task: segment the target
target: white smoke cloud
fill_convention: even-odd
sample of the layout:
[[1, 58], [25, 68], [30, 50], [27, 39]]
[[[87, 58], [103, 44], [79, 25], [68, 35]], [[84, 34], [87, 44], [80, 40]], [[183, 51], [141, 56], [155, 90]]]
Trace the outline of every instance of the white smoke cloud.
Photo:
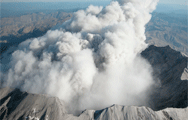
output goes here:
[[[114, 104], [129, 105], [145, 105], [147, 101], [147, 91], [153, 83], [151, 66], [140, 56], [140, 52], [148, 46], [145, 42], [145, 26], [151, 17], [150, 13], [154, 10], [158, 0], [120, 0], [112, 2], [104, 8], [90, 5], [86, 10], [82, 10], [75, 12], [71, 20], [66, 22], [55, 30], [49, 30], [44, 36], [27, 40], [19, 45], [18, 49], [13, 53], [12, 53], [8, 71], [2, 69], [1, 74], [3, 76], [1, 82], [3, 87], [7, 86], [20, 88], [21, 90], [36, 93], [43, 93], [58, 97], [64, 101], [69, 112], [72, 113], [77, 114], [85, 109], [100, 109]], [[2, 68], [6, 68], [5, 64]]]

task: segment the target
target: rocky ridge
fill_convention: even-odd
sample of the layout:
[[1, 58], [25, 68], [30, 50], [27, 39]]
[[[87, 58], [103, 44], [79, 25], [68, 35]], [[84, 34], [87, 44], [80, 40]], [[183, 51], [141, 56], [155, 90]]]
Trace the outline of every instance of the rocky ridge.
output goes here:
[[28, 94], [30, 93], [25, 92], [21, 92], [21, 91], [17, 89], [4, 88], [0, 90], [1, 94], [2, 93], [0, 97], [1, 97], [0, 105], [0, 118], [3, 120], [40, 120], [93, 120], [107, 120], [105, 119], [112, 120], [116, 119], [119, 120], [127, 120], [125, 119], [132, 120], [149, 120], [147, 119], [154, 120], [186, 120], [188, 117], [188, 107], [183, 109], [172, 108], [168, 108], [161, 110], [157, 111], [153, 111], [151, 108], [143, 106], [140, 107], [136, 106], [129, 106], [113, 105], [107, 108], [100, 110], [86, 110], [82, 112], [79, 116], [75, 116], [67, 113], [62, 101], [55, 97], [50, 97], [46, 95]]

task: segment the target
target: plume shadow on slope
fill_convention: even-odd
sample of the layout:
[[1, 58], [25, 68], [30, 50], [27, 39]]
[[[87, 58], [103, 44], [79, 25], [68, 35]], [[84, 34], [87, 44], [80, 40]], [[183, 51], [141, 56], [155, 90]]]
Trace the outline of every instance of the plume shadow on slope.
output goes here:
[[188, 81], [186, 80], [181, 80], [181, 76], [185, 68], [187, 68], [188, 58], [184, 56], [179, 52], [172, 49], [168, 46], [164, 47], [157, 47], [152, 45], [144, 51], [142, 52], [142, 56], [148, 60], [152, 66], [154, 70], [153, 74], [158, 82], [158, 86], [155, 86], [152, 90], [153, 93], [151, 93], [150, 100], [151, 108], [155, 110], [160, 110], [168, 107], [179, 108], [184, 108], [188, 106], [187, 99], [188, 101], [187, 89]]

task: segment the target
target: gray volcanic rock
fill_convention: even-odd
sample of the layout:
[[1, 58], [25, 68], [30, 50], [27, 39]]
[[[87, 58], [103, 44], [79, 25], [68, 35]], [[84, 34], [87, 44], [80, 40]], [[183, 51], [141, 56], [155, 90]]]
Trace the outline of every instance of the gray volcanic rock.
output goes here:
[[182, 109], [178, 109], [170, 108], [158, 111], [154, 111], [151, 109], [147, 107], [126, 106], [124, 106], [114, 105], [110, 107], [99, 111], [95, 111], [94, 115], [94, 119], [99, 120], [186, 120], [188, 117], [188, 108]]
[[186, 120], [187, 117], [188, 119], [188, 107], [184, 109], [178, 109], [170, 108], [159, 111], [154, 111], [151, 109], [147, 107], [125, 106], [114, 105], [110, 107], [100, 110], [95, 111], [93, 110], [86, 110], [81, 114], [79, 116], [75, 116], [66, 113], [65, 107], [62, 102], [62, 101], [57, 98], [53, 97], [50, 97], [46, 95], [42, 95], [30, 94], [26, 92], [22, 92], [17, 89], [3, 88], [0, 90], [1, 94], [0, 99], [1, 99], [0, 103], [0, 119], [5, 120], [59, 120], [95, 120], [93, 119], [100, 120], [112, 120], [116, 119], [123, 120], [129, 119], [127, 120], [147, 120], [145, 119], [154, 120], [165, 120], [163, 119], [170, 120]]
[[155, 76], [156, 82], [160, 83], [155, 88], [154, 86], [152, 91], [154, 91], [151, 96], [151, 105], [152, 109], [157, 110], [163, 109], [167, 107], [184, 108], [188, 106], [188, 94], [187, 96], [188, 89], [187, 85], [188, 81], [186, 80], [181, 80], [181, 78], [182, 74], [187, 67], [188, 59], [187, 57], [182, 55], [181, 53], [176, 51], [172, 49], [168, 46], [164, 47], [157, 47], [152, 45], [144, 51], [142, 52], [142, 56], [146, 58], [150, 63], [152, 66], [154, 70], [153, 75]]
[[183, 73], [181, 77], [181, 80], [188, 80], [188, 68], [185, 68]]
[[4, 88], [0, 90], [1, 95], [0, 96], [0, 113], [1, 117], [0, 118], [4, 120], [8, 119], [8, 120], [27, 119], [32, 119], [30, 118], [37, 119], [39, 118], [42, 119], [56, 120], [59, 119], [64, 113], [65, 115], [66, 111], [64, 107], [62, 102], [57, 98], [53, 97], [48, 97], [45, 95], [40, 95], [30, 94], [26, 92], [22, 92], [18, 89], [16, 89]]
[[56, 97], [51, 97], [47, 95], [45, 95], [31, 94], [26, 92], [22, 92], [18, 89], [12, 89], [7, 87], [5, 88], [1, 88], [0, 91], [0, 119], [3, 120], [66, 120], [72, 120], [74, 119], [79, 120], [87, 119], [89, 120], [90, 116], [88, 114], [84, 113], [84, 114], [79, 116], [79, 117], [74, 116], [71, 114], [67, 114], [67, 112], [64, 104], [63, 101], [62, 101]]
[[62, 102], [62, 101], [57, 98], [44, 95], [37, 95], [19, 91], [18, 89], [2, 88], [0, 91], [2, 93], [0, 97], [1, 101], [0, 108], [0, 119], [5, 120], [59, 120], [111, 120], [115, 120], [113, 119], [122, 120], [175, 120], [186, 120], [188, 117], [188, 107], [184, 109], [180, 109], [170, 108], [158, 111], [154, 111], [148, 107], [126, 106], [114, 105], [110, 107], [100, 110], [94, 111], [96, 110], [86, 110], [78, 116], [74, 116], [66, 113], [65, 107]]

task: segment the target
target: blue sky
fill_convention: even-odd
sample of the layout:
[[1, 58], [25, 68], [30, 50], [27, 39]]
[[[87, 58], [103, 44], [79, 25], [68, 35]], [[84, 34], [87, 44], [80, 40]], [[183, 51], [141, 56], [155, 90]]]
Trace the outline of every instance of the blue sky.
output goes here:
[[[87, 1], [85, 2], [94, 1], [111, 1], [109, 0], [1, 0], [1, 2], [56, 2], [71, 1], [78, 1], [76, 2], [83, 1]], [[188, 5], [188, 4], [187, 0], [160, 0], [159, 4], [160, 3], [167, 4], [175, 4]]]

